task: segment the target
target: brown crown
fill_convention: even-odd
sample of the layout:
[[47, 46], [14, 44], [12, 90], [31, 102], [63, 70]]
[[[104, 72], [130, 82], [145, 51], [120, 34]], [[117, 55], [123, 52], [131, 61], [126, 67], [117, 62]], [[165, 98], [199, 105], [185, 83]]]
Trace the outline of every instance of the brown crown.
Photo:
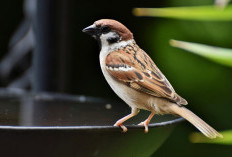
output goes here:
[[96, 21], [93, 23], [97, 26], [102, 26], [106, 25], [110, 27], [111, 29], [112, 30], [118, 33], [119, 33], [119, 36], [120, 34], [122, 40], [125, 41], [133, 39], [133, 33], [131, 33], [129, 29], [119, 22], [115, 20], [109, 19], [103, 19]]

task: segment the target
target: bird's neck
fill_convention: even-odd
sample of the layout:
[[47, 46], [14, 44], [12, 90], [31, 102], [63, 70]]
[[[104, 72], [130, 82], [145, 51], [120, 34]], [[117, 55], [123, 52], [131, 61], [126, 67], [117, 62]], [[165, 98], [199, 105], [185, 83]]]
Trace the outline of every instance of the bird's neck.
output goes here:
[[115, 51], [119, 49], [123, 48], [134, 43], [135, 42], [134, 39], [130, 39], [132, 40], [125, 41], [121, 41], [116, 43], [110, 44], [107, 42], [102, 42], [101, 45], [101, 52], [105, 52], [109, 53], [113, 51]]
[[107, 55], [111, 52], [116, 51], [125, 47], [129, 45], [131, 45], [135, 43], [134, 39], [130, 39], [132, 40], [125, 41], [121, 41], [113, 44], [101, 43], [101, 47], [100, 56], [99, 55], [100, 59], [100, 62], [103, 63]]

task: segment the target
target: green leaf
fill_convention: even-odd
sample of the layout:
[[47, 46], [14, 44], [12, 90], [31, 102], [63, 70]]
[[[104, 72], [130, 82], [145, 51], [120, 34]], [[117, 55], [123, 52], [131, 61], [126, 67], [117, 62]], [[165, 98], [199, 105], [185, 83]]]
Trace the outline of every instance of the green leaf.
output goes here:
[[215, 0], [214, 2], [216, 6], [220, 8], [224, 8], [230, 1], [231, 0]]
[[173, 47], [177, 47], [188, 51], [201, 56], [209, 59], [220, 64], [232, 67], [232, 49], [223, 48], [211, 46], [206, 45], [202, 44], [188, 42], [173, 40], [171, 40], [170, 43]]
[[227, 5], [224, 9], [211, 5], [213, 6], [203, 6], [183, 7], [179, 7], [159, 8], [134, 8], [133, 10], [133, 14], [136, 16], [149, 16], [156, 17], [173, 18], [177, 19], [194, 20], [214, 21], [231, 21], [232, 19], [232, 5]]
[[220, 138], [210, 139], [206, 137], [202, 134], [198, 132], [196, 133], [192, 133], [190, 136], [190, 141], [193, 143], [208, 143], [217, 144], [228, 145], [232, 145], [232, 130], [228, 130], [228, 131], [219, 132], [223, 135], [223, 138]]

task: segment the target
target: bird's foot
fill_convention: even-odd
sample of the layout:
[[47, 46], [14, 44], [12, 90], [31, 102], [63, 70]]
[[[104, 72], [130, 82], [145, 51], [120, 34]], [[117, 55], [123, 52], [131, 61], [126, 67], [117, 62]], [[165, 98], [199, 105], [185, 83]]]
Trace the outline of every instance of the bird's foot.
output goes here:
[[148, 133], [149, 129], [148, 128], [148, 124], [150, 124], [146, 121], [139, 123], [138, 125], [144, 126], [145, 128], [144, 132], [147, 133]]
[[115, 123], [114, 126], [120, 126], [121, 127], [123, 131], [122, 132], [124, 133], [128, 131], [127, 127], [122, 124], [118, 123]]

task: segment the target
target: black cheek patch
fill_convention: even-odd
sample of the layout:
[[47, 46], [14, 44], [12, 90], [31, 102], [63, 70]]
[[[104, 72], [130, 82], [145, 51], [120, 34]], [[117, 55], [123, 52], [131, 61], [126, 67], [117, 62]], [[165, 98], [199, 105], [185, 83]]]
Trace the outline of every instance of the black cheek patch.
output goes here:
[[111, 37], [107, 39], [108, 43], [111, 44], [118, 42], [120, 39], [120, 37], [118, 36], [114, 36], [116, 37]]

